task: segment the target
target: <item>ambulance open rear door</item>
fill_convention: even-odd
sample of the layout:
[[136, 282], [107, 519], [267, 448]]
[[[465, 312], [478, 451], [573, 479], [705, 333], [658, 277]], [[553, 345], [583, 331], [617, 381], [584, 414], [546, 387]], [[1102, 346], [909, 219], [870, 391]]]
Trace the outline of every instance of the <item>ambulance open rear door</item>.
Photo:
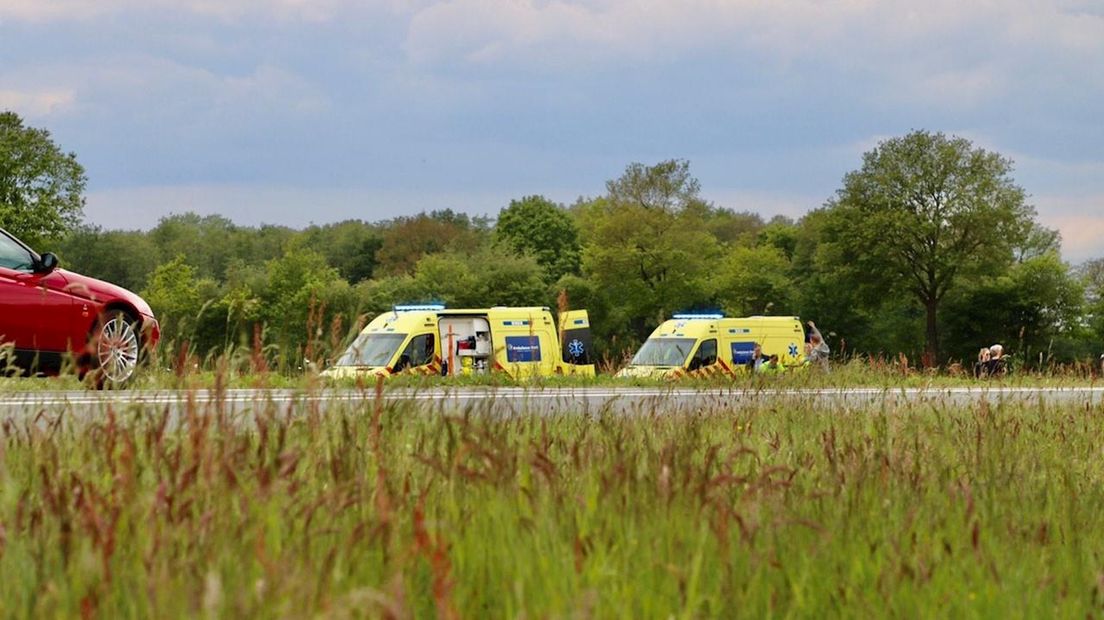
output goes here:
[[561, 350], [561, 358], [565, 365], [565, 373], [570, 374], [576, 374], [590, 376], [595, 376], [594, 357], [592, 351], [592, 337], [587, 310], [576, 310], [559, 313], [559, 335]]

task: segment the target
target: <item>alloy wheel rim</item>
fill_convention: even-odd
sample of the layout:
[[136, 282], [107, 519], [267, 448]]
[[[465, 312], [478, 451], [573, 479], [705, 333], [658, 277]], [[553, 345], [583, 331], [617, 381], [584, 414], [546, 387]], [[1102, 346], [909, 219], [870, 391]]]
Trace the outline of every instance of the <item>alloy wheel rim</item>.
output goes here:
[[119, 383], [126, 381], [133, 375], [137, 365], [139, 350], [138, 336], [132, 324], [127, 321], [121, 316], [115, 316], [102, 327], [97, 349], [99, 365], [106, 378], [112, 382]]

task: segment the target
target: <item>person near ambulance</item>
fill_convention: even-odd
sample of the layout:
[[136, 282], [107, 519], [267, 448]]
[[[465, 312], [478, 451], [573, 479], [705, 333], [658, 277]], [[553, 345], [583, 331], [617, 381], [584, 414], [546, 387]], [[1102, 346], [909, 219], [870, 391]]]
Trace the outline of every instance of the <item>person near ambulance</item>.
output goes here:
[[780, 362], [780, 357], [776, 354], [770, 356], [768, 360], [760, 365], [756, 371], [760, 374], [769, 375], [783, 373], [786, 369]]
[[810, 330], [809, 335], [809, 339], [806, 345], [806, 364], [828, 372], [829, 366], [829, 356], [830, 350], [822, 335], [817, 328], [814, 322], [810, 320], [807, 324]]
[[762, 367], [767, 361], [767, 357], [763, 354], [762, 349], [760, 344], [756, 343], [754, 346], [753, 352], [750, 360], [746, 364], [748, 371], [754, 373], [760, 371]]

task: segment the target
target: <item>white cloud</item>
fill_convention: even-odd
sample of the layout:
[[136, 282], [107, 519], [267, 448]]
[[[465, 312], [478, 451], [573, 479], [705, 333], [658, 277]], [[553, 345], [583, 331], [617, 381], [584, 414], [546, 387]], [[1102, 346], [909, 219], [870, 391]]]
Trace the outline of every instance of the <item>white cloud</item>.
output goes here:
[[1082, 186], [1087, 182], [1104, 191], [1104, 160], [1062, 161], [1030, 155], [1026, 153], [1007, 150], [1002, 150], [997, 147], [988, 146], [988, 148], [1001, 152], [1014, 161], [1017, 171], [1023, 171], [1032, 175], [1050, 179], [1056, 184], [1068, 186], [1082, 180]]
[[0, 0], [0, 22], [8, 20], [27, 22], [80, 21], [98, 18], [102, 16], [140, 11], [168, 11], [183, 12], [228, 21], [260, 18], [293, 21], [320, 22], [330, 20], [343, 11], [360, 6], [377, 5], [383, 8], [394, 8], [395, 0], [382, 0], [367, 3], [350, 0]]
[[1033, 71], [1042, 80], [1069, 74], [1100, 83], [1104, 74], [1104, 17], [1070, 10], [1059, 4], [1017, 0], [969, 2], [938, 0], [918, 4], [913, 0], [790, 0], [605, 0], [589, 2], [526, 0], [453, 0], [426, 5], [411, 17], [404, 48], [410, 60], [419, 66], [516, 68], [522, 70], [577, 71], [595, 67], [628, 67], [681, 61], [700, 52], [702, 57], [720, 60], [732, 56], [758, 62], [763, 68], [786, 75], [795, 63], [813, 63], [872, 79], [878, 87], [866, 97], [896, 105], [912, 102], [960, 110], [999, 100]]
[[898, 49], [918, 43], [935, 42], [948, 34], [1010, 31], [1021, 40], [1032, 36], [1049, 42], [1056, 39], [1050, 28], [1064, 26], [1057, 39], [1071, 46], [1097, 51], [1103, 46], [1096, 36], [1104, 26], [1098, 18], [1063, 12], [1051, 6], [1025, 1], [963, 3], [956, 0], [934, 0], [921, 7], [911, 0], [882, 1], [866, 0], [797, 0], [780, 3], [772, 0], [613, 0], [590, 2], [519, 0], [454, 0], [429, 4], [414, 14], [407, 44], [415, 57], [439, 57], [454, 53], [480, 60], [488, 55], [507, 59], [513, 53], [544, 49], [547, 42], [558, 42], [562, 50], [581, 44], [591, 48], [621, 54], [661, 54], [706, 46], [751, 47], [784, 57], [842, 49], [849, 52], [867, 50], [868, 54], [850, 58], [858, 63], [876, 59], [878, 49]]
[[973, 107], [985, 104], [1007, 92], [1010, 82], [1007, 76], [998, 68], [990, 64], [966, 68], [955, 68], [944, 70], [934, 70], [925, 75], [921, 75], [898, 92], [887, 93], [888, 97], [900, 103], [921, 102], [939, 108], [952, 108]]
[[60, 89], [56, 90], [0, 90], [0, 110], [12, 110], [24, 117], [32, 119], [37, 119], [47, 117], [70, 108], [74, 102], [74, 94], [71, 90]]
[[930, 0], [921, 5], [912, 0], [661, 0], [0, 0], [0, 21], [77, 21], [124, 13], [188, 13], [228, 21], [271, 20], [322, 22], [380, 14], [409, 16], [406, 50], [414, 60], [429, 61], [458, 58], [475, 63], [548, 60], [545, 52], [594, 61], [594, 55], [637, 58], [701, 49], [755, 49], [782, 64], [796, 57], [840, 53], [857, 66], [884, 61], [886, 52], [908, 54], [908, 50], [953, 53], [943, 45], [948, 37], [960, 37], [983, 48], [990, 43], [1002, 43], [1031, 48], [1048, 47], [1093, 56], [1104, 50], [1104, 13], [1087, 2], [1036, 2], [1032, 0]]
[[392, 27], [405, 32], [403, 50], [415, 67], [451, 69], [458, 66], [575, 72], [594, 67], [628, 68], [655, 63], [674, 63], [696, 54], [720, 60], [728, 56], [744, 57], [785, 75], [798, 62], [812, 62], [874, 79], [880, 86], [868, 96], [894, 104], [912, 100], [949, 107], [974, 106], [1006, 96], [1010, 84], [1022, 82], [1024, 73], [1073, 75], [1098, 85], [1104, 84], [1104, 16], [1085, 2], [1036, 2], [1032, 0], [934, 0], [921, 4], [905, 0], [566, 0], [0, 0], [0, 21], [91, 20], [119, 14], [187, 14], [249, 26], [259, 22], [373, 23], [385, 16], [398, 19]]
[[0, 91], [0, 108], [10, 108], [29, 117], [43, 117], [76, 110], [85, 113], [101, 113], [114, 115], [125, 110], [143, 117], [189, 110], [179, 117], [200, 120], [212, 114], [256, 115], [260, 111], [276, 108], [294, 114], [321, 113], [329, 108], [329, 100], [322, 90], [305, 78], [275, 66], [261, 65], [244, 74], [223, 74], [161, 58], [142, 55], [126, 55], [20, 68], [7, 73], [0, 67], [0, 83], [14, 85], [16, 89]]
[[532, 60], [531, 50], [549, 47], [550, 42], [559, 51], [567, 51], [577, 46], [580, 53], [589, 53], [596, 42], [603, 47], [620, 47], [618, 29], [608, 27], [609, 13], [598, 12], [584, 6], [555, 1], [539, 5], [527, 0], [458, 0], [433, 4], [416, 13], [411, 19], [405, 48], [411, 59], [418, 63], [435, 63], [454, 59], [477, 64], [487, 64], [510, 60], [520, 53], [525, 53], [524, 61]]
[[820, 207], [828, 196], [808, 195], [789, 192], [763, 191], [751, 191], [741, 188], [713, 188], [705, 187], [702, 192], [702, 197], [718, 206], [737, 211], [745, 211], [757, 213], [767, 220], [776, 215], [781, 215], [796, 219], [800, 218], [813, 209]]
[[1047, 196], [1039, 198], [1039, 221], [1046, 226], [1058, 230], [1062, 237], [1062, 252], [1065, 259], [1076, 264], [1092, 258], [1104, 258], [1104, 195], [1072, 198]]
[[250, 74], [242, 76], [210, 76], [211, 87], [218, 93], [217, 99], [229, 105], [236, 105], [244, 102], [278, 104], [282, 105], [291, 112], [316, 113], [325, 111], [329, 106], [329, 102], [324, 93], [302, 77], [271, 65], [263, 65], [258, 67]]

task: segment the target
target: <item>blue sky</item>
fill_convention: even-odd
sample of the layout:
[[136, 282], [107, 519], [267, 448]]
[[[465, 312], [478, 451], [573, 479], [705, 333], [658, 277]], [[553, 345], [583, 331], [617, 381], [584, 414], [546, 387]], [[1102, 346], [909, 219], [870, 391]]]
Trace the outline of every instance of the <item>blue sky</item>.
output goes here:
[[451, 0], [0, 0], [0, 109], [12, 109], [77, 154], [90, 176], [86, 217], [107, 228], [149, 227], [170, 212], [220, 213], [246, 225], [267, 222], [298, 226], [354, 218], [376, 220], [440, 207], [493, 215], [512, 198], [537, 193], [564, 202], [597, 194], [630, 163], [688, 158], [707, 198], [725, 207], [797, 217], [824, 202], [878, 140], [922, 128], [962, 136], [1015, 160], [1015, 179], [1028, 191], [1043, 223], [1062, 231], [1065, 257], [1074, 262], [1104, 255], [1104, 1], [702, 0]]

